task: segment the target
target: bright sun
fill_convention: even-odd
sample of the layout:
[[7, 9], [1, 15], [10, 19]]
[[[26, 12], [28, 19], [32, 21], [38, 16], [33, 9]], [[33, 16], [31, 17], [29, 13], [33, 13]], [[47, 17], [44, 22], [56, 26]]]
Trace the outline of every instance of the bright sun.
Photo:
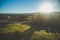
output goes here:
[[39, 8], [39, 12], [48, 13], [55, 11], [54, 10], [54, 5], [50, 3], [44, 3], [42, 4], [41, 4]]

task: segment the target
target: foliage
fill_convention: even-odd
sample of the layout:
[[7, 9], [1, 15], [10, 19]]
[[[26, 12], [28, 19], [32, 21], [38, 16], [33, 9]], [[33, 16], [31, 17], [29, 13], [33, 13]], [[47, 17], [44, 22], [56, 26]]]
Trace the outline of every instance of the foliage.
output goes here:
[[23, 32], [30, 28], [30, 26], [29, 26], [25, 24], [26, 25], [19, 23], [16, 23], [12, 24], [7, 24], [7, 27], [3, 28], [2, 27], [3, 33], [11, 32], [14, 33], [16, 31]]
[[47, 33], [45, 30], [41, 30], [41, 31], [38, 32], [38, 31], [35, 32], [31, 39], [32, 40], [59, 40], [60, 38], [60, 34], [59, 33], [55, 34], [56, 33], [49, 33], [51, 32]]

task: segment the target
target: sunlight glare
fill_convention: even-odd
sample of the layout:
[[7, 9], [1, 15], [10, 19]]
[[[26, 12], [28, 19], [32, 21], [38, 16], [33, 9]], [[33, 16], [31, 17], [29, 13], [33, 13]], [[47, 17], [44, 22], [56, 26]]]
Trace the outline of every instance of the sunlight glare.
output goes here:
[[54, 11], [54, 5], [50, 3], [44, 3], [40, 5], [39, 8], [39, 12], [45, 13], [49, 13]]

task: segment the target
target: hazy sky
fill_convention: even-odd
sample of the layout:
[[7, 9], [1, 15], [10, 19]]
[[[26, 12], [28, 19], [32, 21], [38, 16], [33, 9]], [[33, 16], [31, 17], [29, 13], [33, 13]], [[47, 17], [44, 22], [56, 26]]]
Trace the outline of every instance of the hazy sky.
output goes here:
[[37, 12], [38, 10], [38, 6], [41, 6], [41, 3], [46, 2], [52, 2], [50, 3], [54, 4], [55, 8], [55, 11], [60, 11], [60, 4], [59, 6], [60, 1], [58, 0], [0, 0], [0, 13], [24, 13], [28, 12], [26, 13]]

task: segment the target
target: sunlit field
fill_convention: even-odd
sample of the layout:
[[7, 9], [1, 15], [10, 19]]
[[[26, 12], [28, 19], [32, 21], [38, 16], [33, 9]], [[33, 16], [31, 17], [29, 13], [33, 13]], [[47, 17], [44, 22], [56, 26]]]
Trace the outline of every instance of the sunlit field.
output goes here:
[[0, 36], [1, 34], [0, 39], [1, 40], [60, 40], [60, 12], [53, 12], [49, 14], [43, 14], [38, 12], [38, 13], [24, 14], [0, 14]]

